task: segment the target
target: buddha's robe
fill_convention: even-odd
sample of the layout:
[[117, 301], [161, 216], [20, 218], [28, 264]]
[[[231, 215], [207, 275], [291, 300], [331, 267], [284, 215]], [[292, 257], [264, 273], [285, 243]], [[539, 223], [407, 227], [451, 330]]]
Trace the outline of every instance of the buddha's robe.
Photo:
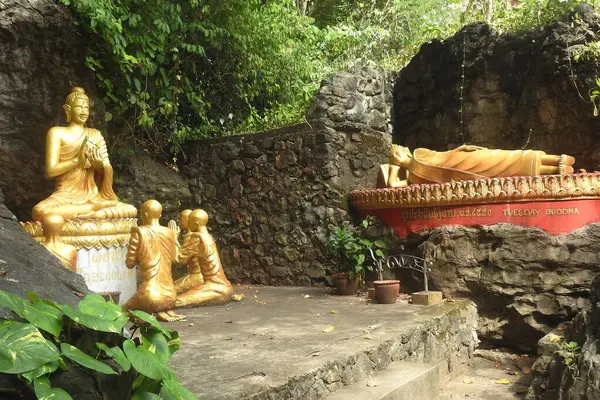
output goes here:
[[[61, 146], [59, 162], [70, 161], [76, 157], [87, 137], [87, 146], [97, 147], [105, 163], [103, 171], [96, 171], [89, 162], [82, 166], [78, 166], [57, 177], [55, 191], [46, 199], [37, 204], [33, 210], [33, 219], [39, 221], [47, 214], [57, 214], [66, 219], [105, 208], [105, 213], [97, 217], [104, 218], [115, 218], [134, 217], [138, 214], [134, 206], [117, 202], [117, 197], [113, 190], [113, 170], [108, 158], [107, 146], [102, 136], [98, 130], [86, 128], [78, 140], [69, 144], [64, 142]], [[102, 203], [108, 204], [103, 208]]]
[[232, 288], [231, 284], [225, 275], [222, 267], [216, 244], [208, 231], [203, 232], [191, 232], [186, 235], [184, 242], [181, 248], [181, 252], [178, 256], [178, 262], [188, 264], [189, 274], [201, 273], [204, 280], [203, 284], [192, 288], [178, 296], [176, 305], [180, 307], [197, 305], [222, 304], [229, 302], [231, 300]]
[[140, 284], [137, 291], [125, 304], [126, 308], [142, 310], [151, 313], [171, 310], [175, 307], [176, 294], [171, 272], [171, 265], [175, 258], [175, 237], [173, 231], [164, 227], [141, 226], [132, 228], [130, 241], [126, 258], [126, 267], [131, 268], [138, 265]]
[[523, 176], [531, 176], [540, 175], [540, 171], [544, 152], [535, 150], [519, 150], [479, 149], [474, 151], [454, 150], [443, 152], [438, 152], [423, 148], [419, 148], [414, 151], [413, 156], [407, 169], [409, 170], [408, 179], [410, 184], [451, 182], [462, 180], [471, 180], [494, 177]]
[[64, 266], [74, 272], [77, 272], [77, 248], [73, 246], [63, 245], [61, 247], [57, 248], [51, 245], [43, 244], [55, 257], [59, 259]]

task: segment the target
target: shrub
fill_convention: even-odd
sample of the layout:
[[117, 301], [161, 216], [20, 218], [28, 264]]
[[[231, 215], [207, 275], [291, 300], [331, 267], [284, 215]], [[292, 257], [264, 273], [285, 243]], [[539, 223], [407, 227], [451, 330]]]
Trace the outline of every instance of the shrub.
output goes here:
[[[141, 311], [127, 311], [113, 302], [107, 302], [99, 294], [88, 294], [78, 304], [76, 308], [66, 305], [61, 306], [30, 293], [28, 301], [8, 292], [0, 291], [0, 304], [12, 310], [22, 321], [0, 320], [0, 373], [17, 375], [39, 399], [53, 398], [59, 400], [73, 399], [63, 388], [51, 386], [57, 375], [74, 373], [80, 369], [93, 377], [92, 382], [97, 382], [97, 375], [130, 375], [132, 382], [129, 392], [124, 393], [122, 398], [135, 400], [157, 398], [174, 399], [197, 399], [194, 395], [181, 385], [167, 363], [180, 344], [178, 333], [167, 330], [151, 315]], [[130, 330], [132, 338], [139, 329], [140, 336], [132, 339], [125, 336]]]

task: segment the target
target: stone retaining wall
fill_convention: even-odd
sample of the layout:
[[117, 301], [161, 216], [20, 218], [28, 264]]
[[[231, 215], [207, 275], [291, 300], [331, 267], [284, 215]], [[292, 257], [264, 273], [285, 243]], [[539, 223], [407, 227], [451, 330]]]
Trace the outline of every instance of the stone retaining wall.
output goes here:
[[191, 187], [193, 207], [202, 207], [210, 214], [209, 227], [218, 244], [225, 272], [231, 280], [276, 285], [308, 285], [316, 281], [321, 281], [336, 268], [328, 263], [324, 246], [330, 225], [336, 225], [347, 219], [347, 194], [353, 189], [374, 187], [378, 165], [386, 161], [391, 136], [363, 126], [360, 131], [349, 132], [318, 124], [296, 126], [269, 132], [195, 142], [183, 149], [189, 162], [179, 167]]

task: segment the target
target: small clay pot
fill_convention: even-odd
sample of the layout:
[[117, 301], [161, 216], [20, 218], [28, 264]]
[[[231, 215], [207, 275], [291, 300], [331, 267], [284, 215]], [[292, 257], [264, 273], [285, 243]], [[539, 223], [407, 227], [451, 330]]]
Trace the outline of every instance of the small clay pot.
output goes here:
[[336, 294], [341, 295], [356, 295], [358, 288], [359, 283], [358, 279], [350, 279], [347, 273], [338, 273], [333, 275], [336, 287]]
[[400, 280], [384, 280], [382, 281], [374, 281], [375, 293], [375, 299], [378, 303], [383, 304], [395, 304], [399, 293], [400, 284]]
[[368, 292], [368, 296], [367, 296], [369, 300], [375, 300], [375, 289], [373, 288], [369, 288], [367, 294]]
[[119, 303], [120, 297], [121, 292], [100, 292], [99, 294], [107, 301], [112, 301], [117, 304]]

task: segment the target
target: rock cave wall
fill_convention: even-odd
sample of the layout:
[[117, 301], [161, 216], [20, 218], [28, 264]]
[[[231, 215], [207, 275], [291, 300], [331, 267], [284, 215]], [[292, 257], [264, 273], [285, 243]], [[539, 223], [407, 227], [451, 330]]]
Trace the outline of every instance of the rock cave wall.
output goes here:
[[[463, 144], [461, 136], [461, 96], [464, 127], [463, 135], [465, 143], [493, 148], [518, 149], [523, 148], [543, 150], [550, 154], [570, 154], [577, 158], [576, 168], [584, 168], [591, 171], [600, 169], [600, 119], [594, 117], [588, 93], [599, 73], [596, 61], [575, 62], [572, 57], [579, 52], [584, 44], [600, 39], [598, 20], [590, 6], [580, 6], [577, 10], [581, 18], [581, 24], [559, 23], [530, 32], [512, 35], [500, 35], [484, 23], [468, 25], [454, 36], [443, 41], [436, 40], [423, 44], [419, 52], [399, 74], [394, 87], [394, 141], [410, 148], [424, 147], [436, 150], [447, 150]], [[462, 79], [464, 63], [464, 84]]]
[[[541, 339], [538, 349], [539, 357], [533, 367], [533, 378], [526, 400], [591, 400], [600, 398], [600, 274], [592, 281], [591, 288], [590, 305], [580, 312], [572, 322], [565, 324], [563, 331], [557, 330]], [[563, 344], [574, 342], [580, 347], [575, 350], [568, 350]], [[562, 341], [552, 340], [557, 337], [563, 337]]]
[[[461, 135], [461, 95], [464, 142], [491, 148], [518, 149], [539, 149], [551, 154], [571, 154], [577, 158], [576, 168], [600, 171], [600, 119], [594, 118], [588, 92], [598, 74], [597, 62], [574, 62], [572, 58], [585, 43], [600, 39], [598, 20], [590, 6], [578, 7], [581, 23], [558, 23], [535, 31], [512, 35], [500, 35], [483, 22], [467, 26], [451, 38], [424, 43], [419, 52], [398, 75], [393, 92], [393, 141], [411, 148], [424, 147], [442, 151], [464, 144]], [[479, 334], [482, 339], [524, 350], [534, 350], [539, 339], [559, 324], [572, 318], [587, 305], [590, 281], [600, 272], [598, 239], [599, 227], [595, 225], [561, 236], [550, 236], [539, 230], [500, 224], [486, 227], [445, 227], [413, 235], [405, 243], [407, 252], [433, 258], [432, 285], [450, 297], [466, 297], [476, 302], [480, 316]], [[464, 62], [464, 84], [462, 78]]]
[[92, 102], [90, 125], [104, 131], [104, 108], [97, 93], [93, 74], [85, 66], [86, 47], [84, 39], [77, 31], [74, 20], [67, 8], [50, 0], [5, 0], [0, 3], [0, 167], [0, 188], [4, 191], [7, 207], [22, 220], [31, 219], [31, 210], [36, 203], [50, 194], [54, 186], [54, 182], [45, 178], [44, 170], [45, 136], [49, 128], [64, 122], [63, 103], [72, 86], [81, 86], [86, 90]]

